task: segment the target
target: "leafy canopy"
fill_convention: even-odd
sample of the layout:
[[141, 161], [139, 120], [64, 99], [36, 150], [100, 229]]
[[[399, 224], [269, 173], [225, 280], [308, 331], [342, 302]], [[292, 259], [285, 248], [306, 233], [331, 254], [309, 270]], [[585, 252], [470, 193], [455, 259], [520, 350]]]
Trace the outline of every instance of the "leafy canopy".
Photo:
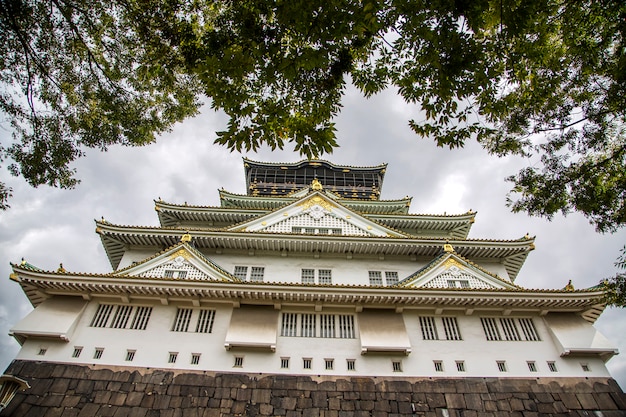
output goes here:
[[[440, 147], [462, 147], [467, 140], [478, 140], [492, 155], [531, 155], [537, 163], [510, 177], [513, 188], [509, 203], [514, 210], [550, 217], [559, 212], [581, 211], [601, 231], [612, 231], [626, 224], [626, 142], [624, 128], [626, 105], [626, 3], [620, 0], [513, 0], [505, 3], [493, 0], [330, 0], [319, 2], [297, 0], [179, 1], [152, 0], [9, 0], [0, 2], [0, 108], [15, 130], [13, 141], [0, 149], [2, 157], [14, 161], [8, 168], [37, 187], [39, 183], [71, 188], [76, 182], [69, 164], [88, 147], [106, 149], [110, 144], [144, 145], [175, 123], [197, 113], [202, 95], [211, 99], [211, 106], [231, 117], [226, 130], [219, 132], [216, 142], [234, 150], [254, 150], [265, 143], [273, 149], [289, 145], [308, 158], [331, 152], [337, 145], [332, 119], [340, 112], [342, 95], [350, 81], [367, 97], [390, 87], [423, 110], [409, 124], [418, 136], [434, 139]], [[0, 187], [0, 199], [4, 204], [9, 190]]]

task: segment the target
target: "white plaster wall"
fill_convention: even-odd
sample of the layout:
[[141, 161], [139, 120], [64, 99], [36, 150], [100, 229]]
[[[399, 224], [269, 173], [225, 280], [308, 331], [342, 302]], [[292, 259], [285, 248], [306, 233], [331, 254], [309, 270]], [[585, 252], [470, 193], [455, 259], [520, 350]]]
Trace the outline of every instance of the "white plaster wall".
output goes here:
[[[538, 316], [532, 317], [541, 341], [487, 341], [483, 332], [479, 314], [457, 317], [463, 341], [423, 340], [419, 323], [420, 311], [407, 309], [402, 313], [412, 348], [409, 356], [384, 354], [362, 355], [358, 329], [358, 313], [356, 313], [356, 337], [352, 339], [336, 339], [280, 336], [280, 314], [276, 323], [278, 335], [276, 352], [263, 352], [251, 350], [225, 350], [224, 343], [233, 308], [224, 304], [203, 304], [201, 308], [215, 308], [216, 315], [212, 333], [204, 334], [175, 332], [171, 331], [176, 312], [176, 305], [153, 304], [153, 310], [146, 330], [96, 328], [88, 327], [97, 309], [98, 302], [94, 300], [85, 309], [70, 342], [30, 339], [25, 342], [17, 358], [59, 362], [124, 366], [257, 373], [277, 373], [323, 375], [399, 375], [392, 368], [392, 361], [402, 361], [402, 375], [413, 376], [531, 377], [560, 376], [610, 376], [602, 360], [594, 357], [560, 357], [543, 319]], [[506, 360], [508, 372], [498, 372], [496, 360]], [[335, 359], [334, 370], [325, 370], [325, 358]], [[281, 356], [290, 358], [289, 369], [280, 369]], [[312, 358], [312, 370], [303, 369], [302, 358]], [[71, 358], [75, 346], [83, 346], [83, 352], [79, 358]], [[92, 359], [96, 347], [105, 348], [101, 359]], [[192, 353], [201, 353], [200, 361], [196, 366], [190, 363]], [[455, 363], [458, 359], [465, 362], [466, 372], [458, 372]], [[134, 361], [125, 361], [127, 349], [136, 350]], [[179, 352], [176, 364], [168, 363], [169, 352]], [[435, 372], [433, 361], [443, 361], [444, 372]], [[233, 368], [235, 356], [243, 356], [243, 367]], [[347, 371], [346, 359], [355, 359], [355, 371]], [[535, 361], [538, 372], [530, 372], [527, 365], [528, 360]], [[547, 361], [555, 361], [558, 372], [549, 372]], [[588, 364], [590, 372], [583, 371], [581, 363]], [[324, 309], [323, 313], [348, 313]], [[39, 353], [42, 348], [48, 349], [42, 357]], [[309, 313], [313, 310], [300, 310]]]

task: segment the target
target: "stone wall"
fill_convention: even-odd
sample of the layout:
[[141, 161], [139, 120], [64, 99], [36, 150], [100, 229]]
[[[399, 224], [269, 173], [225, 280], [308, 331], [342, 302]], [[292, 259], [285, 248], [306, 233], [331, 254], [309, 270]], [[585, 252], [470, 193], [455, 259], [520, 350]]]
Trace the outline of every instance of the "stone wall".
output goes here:
[[614, 380], [606, 378], [427, 378], [329, 377], [237, 374], [217, 374], [206, 372], [180, 372], [158, 369], [112, 368], [14, 360], [5, 373], [27, 380], [32, 388], [17, 394], [0, 416], [31, 417], [221, 417], [242, 416], [329, 417], [404, 417], [413, 416], [436, 417], [505, 417], [576, 416], [610, 417], [626, 416], [626, 396]]

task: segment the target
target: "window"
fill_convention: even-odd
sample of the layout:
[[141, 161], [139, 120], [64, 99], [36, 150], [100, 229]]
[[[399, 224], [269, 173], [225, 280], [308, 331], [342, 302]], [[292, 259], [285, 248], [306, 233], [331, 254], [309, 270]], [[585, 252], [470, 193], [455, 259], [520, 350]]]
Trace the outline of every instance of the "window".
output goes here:
[[164, 273], [164, 277], [167, 278], [182, 279], [186, 278], [187, 274], [187, 271], [183, 270], [165, 270]]
[[500, 324], [503, 331], [504, 336], [505, 340], [512, 341], [520, 341], [520, 336], [514, 319], [510, 318], [500, 318]]
[[235, 266], [233, 275], [237, 278], [241, 279], [241, 280], [245, 281], [247, 277], [247, 273], [248, 267], [246, 266]]
[[178, 308], [174, 322], [172, 327], [172, 331], [179, 332], [188, 332], [192, 319], [196, 314], [194, 331], [198, 333], [211, 333], [216, 313], [215, 310], [199, 309], [196, 310], [188, 308]]
[[216, 312], [215, 310], [209, 310], [203, 309], [199, 311], [198, 318], [196, 328], [196, 333], [212, 333], [213, 326]]
[[127, 350], [126, 356], [125, 360], [128, 361], [133, 361], [135, 356], [136, 351], [134, 350]]
[[465, 362], [463, 361], [456, 361], [455, 364], [456, 362], [457, 371], [460, 372], [464, 372], [466, 371], [465, 366]]
[[130, 328], [136, 330], [145, 330], [152, 311], [152, 307], [136, 307], [135, 315], [132, 321]]
[[198, 365], [199, 363], [200, 358], [201, 354], [197, 353], [192, 353], [191, 358], [191, 359], [190, 363], [193, 365]]
[[499, 371], [502, 372], [507, 372], [506, 362], [504, 361], [496, 361], [497, 366]]
[[392, 361], [392, 368], [393, 372], [402, 372], [402, 365], [401, 361]]
[[487, 340], [492, 341], [501, 340], [501, 336], [496, 324], [496, 320], [493, 318], [481, 318], [482, 327], [486, 336]]
[[[306, 268], [301, 270], [301, 282], [307, 284], [314, 284], [315, 282], [316, 271], [317, 270], [313, 269]], [[321, 269], [317, 271], [318, 284], [332, 284], [332, 270], [328, 269]]]
[[[100, 304], [90, 325], [92, 327], [107, 327], [120, 329], [124, 329], [128, 328], [136, 330], [145, 330], [147, 326], [153, 307], [122, 305]], [[134, 318], [130, 321], [131, 316]]]
[[437, 318], [430, 316], [420, 316], [419, 319], [422, 335], [424, 340], [442, 340], [438, 328], [443, 328], [443, 340], [462, 340], [458, 323], [456, 317], [443, 317]]
[[312, 337], [354, 339], [356, 334], [354, 315], [348, 315], [322, 314], [310, 313], [283, 313], [281, 321], [281, 330], [280, 335], [287, 337]]
[[383, 284], [382, 279], [382, 275], [381, 271], [368, 271], [369, 277], [369, 284], [372, 286], [382, 286]]
[[82, 346], [78, 346], [74, 347], [74, 352], [73, 350], [72, 356], [73, 358], [77, 358], [81, 355], [83, 348]]
[[264, 267], [253, 267], [251, 268], [250, 281], [253, 282], [262, 282], [264, 278]]
[[234, 269], [233, 275], [237, 278], [244, 281], [248, 279], [248, 270], [250, 270], [250, 275], [249, 280], [252, 282], [262, 282], [264, 279], [264, 267], [256, 267], [254, 266], [249, 268], [248, 266], [235, 266]]
[[533, 361], [527, 361], [527, 364], [530, 372], [537, 372], [537, 370], [536, 363]]
[[350, 371], [354, 371], [356, 370], [355, 365], [355, 359], [347, 359], [347, 370]]
[[282, 315], [281, 336], [285, 336], [292, 337], [296, 336], [297, 326], [297, 314], [293, 313], [283, 313]]
[[315, 283], [315, 270], [313, 269], [302, 269], [301, 272], [301, 277], [302, 283]]
[[100, 304], [92, 321], [90, 325], [92, 327], [106, 327], [111, 313], [114, 307], [113, 305]]
[[533, 320], [530, 318], [520, 318], [519, 321], [520, 326], [524, 335], [525, 340], [530, 341], [539, 341], [540, 339], [534, 324]]
[[38, 355], [42, 356], [46, 354], [47, 350], [47, 348], [40, 348], [38, 354]]
[[93, 359], [101, 359], [104, 349], [105, 348], [95, 348], [94, 353]]
[[318, 274], [319, 284], [332, 284], [332, 274], [331, 270], [327, 269], [319, 269]]
[[172, 326], [172, 331], [181, 332], [187, 332], [192, 313], [192, 309], [182, 308], [178, 308], [173, 327]]
[[492, 341], [498, 341], [502, 340], [511, 341], [539, 341], [540, 339], [533, 322], [531, 318], [521, 318], [517, 319], [513, 318], [500, 318], [497, 320], [494, 318], [481, 318], [481, 321], [487, 340]]
[[338, 315], [337, 317], [339, 320], [339, 338], [355, 338], [354, 325], [354, 316], [350, 315]]
[[169, 352], [168, 361], [168, 363], [176, 363], [178, 355], [178, 352]]
[[328, 370], [333, 370], [334, 368], [334, 359], [325, 359], [325, 369]]
[[548, 361], [547, 364], [550, 371], [551, 372], [556, 372], [558, 371], [556, 365], [556, 363], [552, 361]]
[[469, 281], [465, 280], [447, 280], [447, 284], [448, 288], [470, 288], [470, 286]]
[[435, 371], [438, 372], [442, 372], [444, 371], [443, 362], [438, 360], [434, 360], [436, 361], [433, 361]]
[[[371, 286], [383, 286], [382, 271], [368, 271], [369, 277], [369, 282]], [[385, 278], [385, 282], [387, 286], [391, 286], [399, 283], [398, 272], [394, 271], [384, 271]]]
[[310, 358], [303, 358], [303, 369], [311, 369], [312, 367], [312, 359]]
[[398, 272], [394, 271], [386, 271], [385, 273], [386, 285], [389, 286], [396, 285], [399, 281]]
[[236, 367], [241, 368], [243, 365], [243, 359], [245, 359], [241, 356], [236, 356], [234, 359], [234, 363], [233, 367]]
[[591, 370], [588, 364], [586, 363], [581, 363], [581, 367], [584, 372], [590, 372]]
[[284, 358], [281, 358], [281, 366], [279, 366], [283, 369], [287, 369], [289, 368], [289, 364], [290, 358], [286, 357], [282, 357]]
[[455, 317], [442, 317], [442, 320], [444, 327], [446, 338], [446, 340], [461, 340], [461, 336], [459, 330], [457, 321]]
[[314, 337], [316, 328], [316, 314], [301, 314], [301, 331], [300, 335], [303, 337]]
[[426, 316], [427, 317], [419, 317], [422, 334], [424, 340], [438, 340], [437, 330], [435, 325], [435, 321], [434, 317], [430, 317]]
[[338, 235], [342, 235], [342, 228], [323, 228], [305, 227], [293, 226], [292, 229], [292, 233], [296, 233], [317, 234], [323, 234], [327, 235], [329, 234]]
[[322, 314], [321, 317], [321, 331], [320, 336], [326, 338], [335, 338], [335, 324], [334, 315]]

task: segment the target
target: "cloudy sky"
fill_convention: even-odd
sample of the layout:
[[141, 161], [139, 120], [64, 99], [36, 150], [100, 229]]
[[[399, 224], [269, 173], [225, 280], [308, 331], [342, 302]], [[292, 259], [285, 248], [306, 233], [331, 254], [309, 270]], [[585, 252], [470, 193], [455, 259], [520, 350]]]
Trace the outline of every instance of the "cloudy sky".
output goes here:
[[[18, 263], [23, 257], [30, 263], [44, 269], [55, 270], [61, 262], [67, 270], [77, 272], [109, 272], [111, 268], [95, 230], [94, 220], [102, 217], [115, 224], [154, 226], [159, 224], [152, 200], [160, 198], [168, 202], [219, 206], [218, 189], [222, 187], [231, 192], [246, 193], [242, 156], [261, 161], [280, 162], [295, 162], [303, 159], [290, 149], [274, 152], [267, 149], [243, 155], [213, 144], [215, 132], [226, 127], [226, 117], [207, 109], [202, 114], [177, 126], [171, 133], [162, 136], [155, 144], [142, 148], [115, 147], [104, 153], [90, 152], [75, 165], [82, 183], [74, 190], [34, 189], [4, 173], [0, 174], [14, 189], [10, 211], [0, 212], [0, 368], [5, 369], [19, 349], [18, 343], [7, 335], [10, 328], [32, 309], [18, 284], [9, 280], [10, 262]], [[357, 165], [389, 164], [382, 190], [383, 200], [413, 196], [411, 213], [463, 213], [471, 209], [478, 213], [469, 238], [517, 239], [528, 233], [536, 236], [536, 250], [530, 254], [515, 283], [528, 288], [563, 288], [570, 278], [577, 289], [592, 286], [605, 277], [613, 276], [616, 270], [613, 264], [626, 240], [626, 229], [614, 235], [598, 235], [582, 216], [557, 217], [552, 222], [519, 214], [512, 214], [504, 204], [508, 186], [504, 178], [537, 160], [491, 157], [475, 144], [468, 144], [465, 149], [452, 151], [436, 147], [432, 141], [419, 139], [408, 128], [407, 121], [417, 110], [403, 103], [393, 92], [386, 92], [368, 101], [349, 91], [345, 97], [343, 113], [336, 121], [340, 148], [323, 158], [338, 164]], [[626, 310], [608, 308], [595, 325], [624, 352], [610, 361], [608, 367], [622, 387], [626, 388]], [[9, 136], [0, 123], [0, 140]]]

